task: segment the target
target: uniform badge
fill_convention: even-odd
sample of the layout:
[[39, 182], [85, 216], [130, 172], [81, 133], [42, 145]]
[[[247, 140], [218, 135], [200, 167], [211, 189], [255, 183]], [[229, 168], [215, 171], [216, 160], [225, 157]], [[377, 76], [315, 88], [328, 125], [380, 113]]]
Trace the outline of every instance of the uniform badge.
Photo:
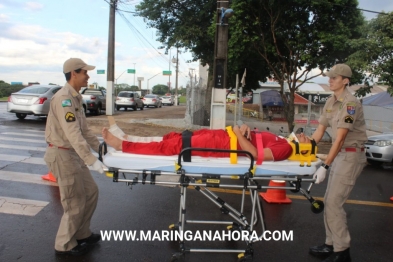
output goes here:
[[355, 114], [355, 106], [351, 105], [348, 105], [347, 103], [347, 110], [348, 114], [353, 115]]
[[71, 107], [72, 105], [71, 100], [69, 99], [64, 99], [66, 100], [62, 100], [62, 107]]
[[66, 123], [67, 122], [74, 122], [76, 120], [75, 115], [71, 112], [67, 112], [65, 116]]
[[345, 117], [344, 122], [347, 123], [351, 123], [351, 125], [354, 121], [353, 117], [348, 115], [348, 116]]

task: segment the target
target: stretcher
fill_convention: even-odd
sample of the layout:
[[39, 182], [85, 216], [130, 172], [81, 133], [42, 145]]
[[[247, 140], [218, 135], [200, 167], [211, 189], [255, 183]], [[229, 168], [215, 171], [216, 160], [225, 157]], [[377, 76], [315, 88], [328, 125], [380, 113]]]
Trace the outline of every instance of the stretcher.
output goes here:
[[[183, 240], [179, 242], [180, 247], [178, 252], [174, 254], [171, 261], [181, 260], [186, 253], [199, 252], [222, 252], [238, 253], [239, 261], [252, 261], [253, 253], [252, 244], [262, 239], [263, 233], [266, 229], [263, 216], [262, 206], [258, 198], [258, 191], [265, 189], [276, 189], [289, 190], [303, 194], [311, 203], [311, 210], [315, 213], [320, 213], [323, 209], [323, 202], [312, 198], [309, 194], [314, 181], [311, 176], [322, 163], [318, 158], [306, 165], [302, 162], [286, 160], [277, 162], [266, 161], [261, 165], [255, 165], [253, 156], [248, 151], [199, 148], [186, 148], [177, 156], [158, 156], [124, 153], [119, 151], [106, 153], [106, 146], [103, 142], [104, 149], [99, 151], [105, 153], [99, 156], [107, 167], [107, 176], [113, 177], [113, 182], [124, 182], [131, 187], [137, 184], [144, 184], [174, 186], [180, 187], [180, 204], [178, 221], [170, 226], [170, 230], [185, 231], [188, 224], [211, 225], [222, 225], [227, 226], [227, 230], [236, 231], [248, 231], [251, 235], [254, 231], [258, 231], [259, 238], [246, 240], [244, 249], [211, 249], [189, 248]], [[226, 221], [192, 220], [186, 217], [186, 195], [188, 187], [192, 187], [216, 205], [221, 213], [227, 215], [230, 220]], [[191, 162], [184, 162], [184, 156], [191, 151], [209, 151], [235, 153], [249, 156], [237, 156], [237, 164], [231, 164], [228, 158], [200, 157], [192, 156]], [[217, 188], [236, 189], [241, 191], [240, 210], [234, 208], [208, 188]], [[264, 186], [259, 183], [263, 180], [271, 180], [276, 179], [287, 181], [284, 186]], [[244, 205], [247, 193], [251, 199], [251, 210], [245, 210]], [[301, 182], [306, 182], [310, 185], [306, 190], [301, 187]], [[255, 228], [258, 221], [260, 222], [260, 229]]]

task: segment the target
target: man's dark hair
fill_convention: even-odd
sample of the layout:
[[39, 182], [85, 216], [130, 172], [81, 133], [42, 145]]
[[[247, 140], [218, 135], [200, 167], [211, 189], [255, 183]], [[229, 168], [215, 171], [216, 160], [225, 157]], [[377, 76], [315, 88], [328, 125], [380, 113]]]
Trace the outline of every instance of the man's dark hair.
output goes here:
[[[69, 73], [65, 73], [65, 77], [67, 82], [71, 79], [71, 72], [67, 72]], [[73, 71], [77, 72], [75, 73], [80, 73], [82, 69], [78, 69]]]

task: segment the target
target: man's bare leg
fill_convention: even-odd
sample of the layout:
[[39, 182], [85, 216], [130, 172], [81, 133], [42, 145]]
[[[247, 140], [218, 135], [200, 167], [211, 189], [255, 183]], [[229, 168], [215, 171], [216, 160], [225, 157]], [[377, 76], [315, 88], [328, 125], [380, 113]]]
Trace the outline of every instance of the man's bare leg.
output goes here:
[[106, 144], [112, 147], [116, 150], [118, 151], [122, 151], [122, 143], [123, 141], [109, 132], [109, 131], [105, 126], [102, 130], [102, 136]]

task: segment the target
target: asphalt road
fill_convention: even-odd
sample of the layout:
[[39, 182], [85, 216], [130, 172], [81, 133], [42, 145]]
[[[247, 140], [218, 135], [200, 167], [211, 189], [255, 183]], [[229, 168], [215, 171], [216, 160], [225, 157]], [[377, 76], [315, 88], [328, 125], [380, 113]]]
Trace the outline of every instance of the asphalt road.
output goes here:
[[[40, 179], [48, 170], [42, 159], [46, 148], [44, 138], [45, 120], [29, 116], [23, 121], [17, 120], [13, 114], [7, 114], [4, 102], [0, 104], [0, 261], [126, 261], [169, 261], [173, 253], [180, 251], [178, 243], [167, 241], [102, 241], [87, 254], [79, 258], [59, 257], [54, 254], [54, 240], [62, 212], [57, 184]], [[111, 179], [92, 171], [100, 191], [99, 202], [90, 227], [95, 233], [104, 230], [130, 230], [159, 231], [167, 229], [170, 224], [177, 223], [179, 214], [179, 188], [137, 184], [131, 189], [124, 183], [114, 183]], [[393, 233], [393, 205], [388, 199], [393, 195], [392, 170], [367, 166], [361, 174], [346, 206], [348, 221], [352, 237], [351, 253], [353, 261], [391, 261], [391, 240]], [[267, 230], [293, 231], [293, 241], [262, 241], [254, 244], [254, 261], [321, 261], [308, 254], [308, 246], [324, 243], [323, 215], [310, 212], [310, 204], [303, 196], [287, 191], [286, 195], [292, 199], [292, 204], [268, 204], [261, 199]], [[191, 189], [187, 191], [186, 216], [190, 219], [231, 220], [229, 216], [221, 213], [217, 207], [195, 190]], [[236, 253], [222, 253], [214, 254], [197, 252], [185, 255], [185, 261], [237, 261]], [[196, 243], [186, 243], [186, 248], [245, 248], [244, 242], [197, 241]], [[215, 192], [223, 199], [238, 209], [240, 205], [240, 195], [233, 191]], [[314, 197], [323, 197], [326, 183], [313, 186], [311, 193]], [[227, 230], [223, 226], [187, 225], [187, 229]], [[250, 201], [246, 198], [244, 214], [249, 218]], [[9, 214], [11, 209], [15, 214]]]

